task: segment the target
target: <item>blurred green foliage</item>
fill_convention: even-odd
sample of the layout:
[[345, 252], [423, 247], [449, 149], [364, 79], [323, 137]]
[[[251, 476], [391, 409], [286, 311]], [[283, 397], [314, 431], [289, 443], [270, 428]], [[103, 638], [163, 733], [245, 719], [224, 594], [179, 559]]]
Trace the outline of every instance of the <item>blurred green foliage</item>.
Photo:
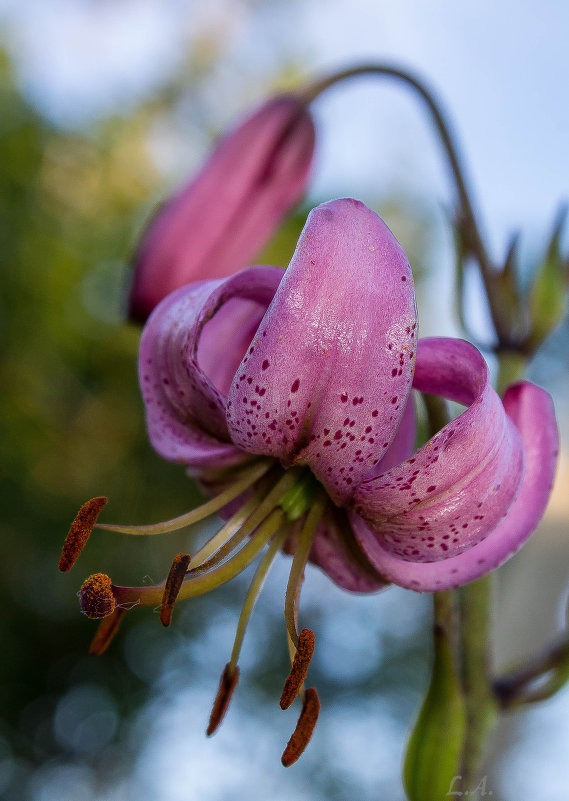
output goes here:
[[[0, 324], [2, 355], [0, 363], [1, 481], [0, 594], [3, 610], [0, 625], [4, 656], [0, 662], [0, 696], [4, 733], [24, 759], [41, 762], [59, 749], [48, 721], [58, 696], [83, 674], [96, 676], [100, 667], [84, 657], [92, 629], [79, 614], [73, 596], [85, 574], [104, 561], [106, 570], [126, 561], [119, 547], [106, 556], [110, 538], [95, 539], [79, 571], [64, 577], [55, 572], [58, 551], [75, 508], [87, 497], [109, 489], [125, 514], [143, 519], [194, 501], [196, 495], [180, 470], [158, 462], [145, 440], [143, 417], [136, 378], [137, 330], [124, 324], [122, 308], [128, 269], [126, 264], [141, 207], [155, 189], [158, 181], [142, 152], [147, 110], [131, 118], [108, 120], [84, 135], [55, 130], [22, 99], [13, 82], [7, 57], [2, 57], [0, 68], [1, 265]], [[111, 659], [102, 670], [124, 712], [139, 702], [139, 685]], [[123, 570], [126, 579], [138, 577], [141, 567], [130, 556], [131, 572]]]

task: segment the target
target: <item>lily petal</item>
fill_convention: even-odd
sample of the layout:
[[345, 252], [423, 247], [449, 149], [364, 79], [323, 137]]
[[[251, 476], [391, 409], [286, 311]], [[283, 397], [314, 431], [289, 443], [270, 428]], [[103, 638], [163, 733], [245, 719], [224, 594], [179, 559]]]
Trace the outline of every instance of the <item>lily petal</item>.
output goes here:
[[558, 451], [558, 435], [552, 401], [547, 392], [528, 382], [521, 382], [510, 387], [505, 393], [503, 403], [506, 414], [519, 433], [525, 452], [525, 469], [517, 497], [503, 519], [479, 542], [463, 552], [446, 559], [428, 562], [405, 559], [383, 547], [375, 532], [368, 527], [363, 519], [354, 514], [350, 516], [357, 540], [368, 558], [381, 574], [398, 585], [419, 591], [435, 591], [461, 586], [478, 578], [502, 564], [520, 548], [533, 532], [545, 510], [554, 479]]
[[345, 511], [330, 506], [325, 516], [315, 533], [310, 553], [310, 561], [318, 566], [340, 587], [351, 592], [362, 593], [376, 592], [389, 584], [371, 566], [364, 557], [356, 541]]
[[411, 394], [406, 405], [404, 411], [399, 427], [393, 440], [387, 451], [372, 473], [369, 477], [370, 479], [383, 473], [407, 459], [413, 452], [415, 446], [416, 432], [416, 418], [414, 402]]
[[308, 464], [336, 503], [344, 503], [385, 454], [397, 431], [411, 387], [416, 351], [416, 311], [411, 271], [405, 254], [381, 218], [357, 200], [343, 199], [323, 204], [311, 212], [289, 267], [230, 388], [227, 415], [232, 440], [250, 453], [271, 455], [281, 460], [283, 465]]
[[374, 479], [362, 483], [355, 494], [355, 512], [364, 518], [374, 532], [382, 550], [407, 561], [428, 562], [447, 559], [471, 548], [489, 534], [507, 512], [516, 496], [523, 478], [523, 446], [515, 426], [505, 413], [501, 400], [490, 384], [487, 367], [480, 353], [470, 344], [461, 340], [429, 339], [419, 342], [414, 386], [420, 390], [468, 403], [469, 408], [434, 436], [408, 460]]
[[155, 309], [143, 331], [139, 355], [139, 377], [145, 404], [149, 437], [153, 446], [164, 458], [188, 464], [191, 475], [203, 469], [224, 467], [248, 460], [248, 456], [231, 443], [225, 417], [226, 388], [250, 341], [252, 327], [258, 324], [273, 296], [284, 272], [275, 267], [252, 267], [226, 280], [202, 282], [183, 287], [170, 295]]
[[158, 302], [172, 291], [191, 281], [228, 276], [245, 267], [265, 243], [281, 219], [298, 201], [305, 190], [314, 149], [314, 126], [305, 104], [294, 95], [280, 95], [266, 103], [223, 139], [196, 178], [160, 209], [147, 229], [136, 257], [135, 271], [130, 300], [130, 318], [143, 322]]

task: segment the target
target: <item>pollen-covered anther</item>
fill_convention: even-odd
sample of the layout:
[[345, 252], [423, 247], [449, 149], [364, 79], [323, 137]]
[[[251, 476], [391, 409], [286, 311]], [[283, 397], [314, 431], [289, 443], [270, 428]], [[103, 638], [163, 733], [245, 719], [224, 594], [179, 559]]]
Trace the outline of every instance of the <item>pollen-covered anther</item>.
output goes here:
[[303, 629], [300, 633], [298, 640], [298, 644], [289, 675], [286, 679], [280, 701], [280, 706], [284, 711], [292, 704], [305, 680], [309, 665], [314, 652], [315, 643], [315, 639], [313, 631], [309, 629]]
[[102, 619], [107, 617], [115, 611], [116, 607], [116, 601], [113, 593], [111, 580], [108, 575], [101, 573], [96, 573], [88, 577], [83, 584], [80, 591], [80, 597], [81, 607], [86, 616], [92, 619]]
[[206, 732], [208, 736], [213, 735], [221, 723], [227, 711], [233, 693], [238, 683], [239, 675], [239, 666], [231, 667], [230, 662], [225, 667], [221, 677], [216, 697], [211, 712], [208, 726]]
[[169, 626], [172, 618], [173, 610], [175, 603], [179, 593], [191, 559], [190, 554], [178, 554], [173, 561], [165, 585], [160, 612], [160, 620], [165, 627]]
[[109, 646], [121, 623], [125, 610], [118, 607], [116, 607], [112, 614], [107, 616], [100, 622], [95, 635], [90, 645], [89, 650], [89, 654], [99, 655], [103, 654]]
[[73, 566], [86, 544], [95, 525], [100, 512], [107, 502], [107, 498], [103, 496], [90, 499], [82, 505], [72, 523], [63, 545], [59, 561], [59, 570], [66, 573]]
[[295, 729], [282, 755], [281, 760], [284, 767], [289, 767], [302, 755], [310, 740], [318, 719], [320, 708], [320, 703], [317, 692], [315, 688], [308, 688], [305, 692], [305, 697], [302, 709]]

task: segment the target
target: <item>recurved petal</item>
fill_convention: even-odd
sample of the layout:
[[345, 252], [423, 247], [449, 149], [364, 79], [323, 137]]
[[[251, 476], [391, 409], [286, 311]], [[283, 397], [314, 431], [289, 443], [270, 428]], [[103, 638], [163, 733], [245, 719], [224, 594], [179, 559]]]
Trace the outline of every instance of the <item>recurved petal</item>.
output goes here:
[[393, 440], [387, 451], [375, 468], [370, 478], [385, 472], [394, 466], [399, 464], [409, 457], [413, 452], [415, 447], [416, 431], [416, 418], [414, 402], [412, 395], [410, 395], [404, 410], [403, 416]]
[[314, 126], [305, 104], [294, 95], [282, 95], [272, 99], [259, 108], [222, 140], [197, 176], [159, 210], [147, 228], [136, 256], [135, 271], [130, 300], [130, 316], [142, 322], [162, 298], [188, 282], [227, 276], [246, 266], [264, 244], [284, 215], [299, 199], [305, 190], [314, 149]]
[[504, 406], [509, 417], [515, 424], [521, 436], [525, 451], [525, 470], [519, 494], [505, 517], [486, 538], [467, 551], [446, 560], [428, 563], [407, 561], [380, 548], [373, 532], [367, 527], [362, 519], [353, 517], [352, 522], [358, 539], [364, 550], [381, 573], [398, 585], [419, 591], [435, 591], [462, 586], [497, 568], [514, 554], [533, 533], [546, 508], [555, 476], [559, 443], [553, 404], [547, 392], [528, 382], [521, 382], [509, 387], [504, 396]]
[[273, 455], [286, 466], [307, 463], [337, 503], [346, 503], [358, 485], [380, 461], [396, 434], [410, 391], [415, 360], [416, 314], [412, 276], [405, 254], [381, 218], [357, 200], [345, 199], [323, 204], [311, 212], [290, 265], [230, 388], [227, 414], [232, 440], [240, 447], [252, 453]]
[[315, 533], [310, 553], [310, 561], [318, 566], [340, 587], [351, 592], [364, 593], [374, 592], [385, 587], [388, 583], [376, 572], [363, 555], [354, 535], [345, 511], [330, 506]]
[[228, 466], [247, 458], [230, 440], [225, 417], [226, 395], [227, 388], [278, 285], [283, 273], [279, 268], [254, 266], [226, 280], [202, 282], [183, 287], [165, 298], [150, 317], [143, 331], [139, 355], [139, 378], [146, 409], [148, 433], [152, 445], [164, 458], [181, 462], [196, 470]]
[[508, 511], [520, 488], [524, 470], [523, 444], [515, 425], [507, 415], [499, 397], [490, 385], [487, 367], [480, 353], [471, 345], [461, 340], [443, 339], [428, 339], [419, 342], [414, 386], [421, 391], [441, 395], [469, 405], [468, 409], [441, 430], [409, 459], [359, 487], [354, 498], [354, 509], [368, 524], [377, 545], [370, 554], [369, 537], [365, 540], [368, 557], [379, 571], [377, 555], [385, 552], [408, 562], [432, 562], [445, 560], [469, 550], [488, 536]]

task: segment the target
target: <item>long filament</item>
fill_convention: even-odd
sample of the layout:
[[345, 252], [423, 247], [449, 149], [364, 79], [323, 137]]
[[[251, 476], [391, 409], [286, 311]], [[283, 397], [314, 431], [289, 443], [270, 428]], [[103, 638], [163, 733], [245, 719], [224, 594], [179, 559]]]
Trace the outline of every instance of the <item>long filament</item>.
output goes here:
[[[200, 568], [200, 573], [214, 567], [241, 544], [261, 523], [271, 510], [275, 508], [296, 482], [301, 473], [301, 469], [291, 469], [284, 473], [280, 479], [262, 501], [258, 505], [254, 505], [254, 511], [238, 530], [220, 547], [215, 556], [207, 561], [198, 558], [207, 545], [192, 559], [192, 568], [196, 567]], [[228, 524], [223, 528], [228, 528]], [[212, 539], [217, 539], [217, 535]], [[258, 496], [255, 501], [259, 500]]]
[[170, 520], [158, 523], [146, 525], [124, 525], [97, 523], [96, 528], [114, 532], [135, 535], [149, 535], [165, 533], [175, 531], [204, 519], [218, 511], [241, 494], [264, 475], [273, 464], [273, 460], [264, 460], [249, 466], [244, 474], [218, 495], [200, 506], [184, 514]]
[[258, 493], [256, 493], [244, 503], [213, 537], [204, 544], [196, 553], [191, 564], [192, 571], [201, 567], [207, 568], [204, 564], [208, 559], [214, 553], [231, 539], [234, 534], [247, 520], [256, 507], [258, 500]]
[[288, 633], [294, 647], [298, 648], [298, 602], [303, 581], [305, 568], [315, 532], [320, 522], [327, 503], [327, 496], [321, 491], [315, 498], [300, 533], [289, 576], [285, 600], [285, 619]]
[[[254, 535], [242, 549], [228, 560], [209, 573], [186, 579], [182, 586], [178, 595], [178, 600], [199, 596], [229, 581], [249, 565], [273, 536], [286, 517], [280, 508], [275, 508], [258, 528]], [[163, 596], [164, 584], [151, 586], [129, 587], [113, 585], [113, 591], [117, 605], [136, 603], [143, 605], [160, 605]]]
[[229, 664], [229, 670], [233, 671], [237, 664], [247, 626], [255, 604], [270, 569], [277, 553], [283, 545], [289, 530], [286, 527], [274, 537], [258, 566], [250, 585], [240, 614], [234, 643]]

